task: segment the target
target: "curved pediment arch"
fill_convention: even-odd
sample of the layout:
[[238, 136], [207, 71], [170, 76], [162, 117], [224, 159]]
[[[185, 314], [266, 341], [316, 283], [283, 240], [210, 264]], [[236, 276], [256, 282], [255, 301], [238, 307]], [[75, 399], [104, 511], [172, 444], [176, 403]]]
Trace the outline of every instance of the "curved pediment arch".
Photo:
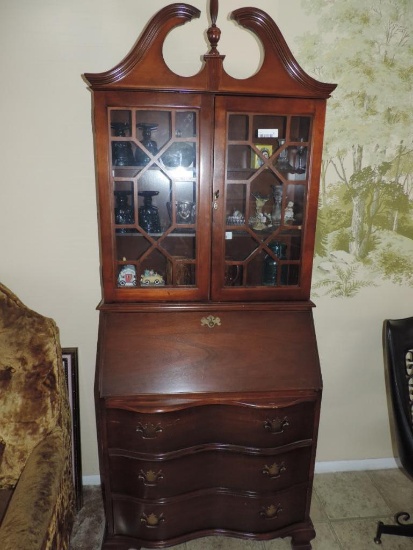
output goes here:
[[210, 4], [210, 18], [211, 24], [207, 32], [210, 48], [209, 52], [204, 55], [204, 63], [200, 71], [192, 76], [183, 76], [175, 74], [167, 65], [162, 54], [164, 41], [169, 33], [176, 27], [184, 24], [200, 16], [200, 10], [188, 4], [177, 3], [167, 6], [154, 15], [131, 50], [123, 60], [110, 70], [100, 73], [88, 73], [84, 75], [93, 90], [173, 90], [226, 93], [250, 93], [274, 96], [281, 96], [317, 98], [328, 98], [335, 88], [334, 84], [322, 83], [309, 76], [300, 66], [289, 48], [278, 27], [271, 17], [262, 10], [255, 8], [241, 8], [232, 12], [230, 16], [237, 24], [253, 33], [261, 42], [264, 54], [262, 63], [258, 71], [250, 77], [243, 79], [235, 78], [226, 73], [223, 64], [225, 56], [217, 50], [221, 32], [216, 23], [218, 15], [218, 0], [212, 0]]

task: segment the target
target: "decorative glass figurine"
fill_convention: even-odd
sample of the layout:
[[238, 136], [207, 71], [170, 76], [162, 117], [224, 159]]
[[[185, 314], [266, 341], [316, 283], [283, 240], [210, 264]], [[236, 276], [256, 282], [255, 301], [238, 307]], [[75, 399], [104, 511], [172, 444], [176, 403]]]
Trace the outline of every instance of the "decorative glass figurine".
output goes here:
[[255, 217], [252, 222], [253, 223], [252, 228], [258, 231], [266, 229], [269, 225], [268, 221], [268, 217], [263, 213], [263, 208], [266, 203], [270, 198], [267, 196], [260, 196], [262, 195], [252, 193], [252, 195], [256, 201], [256, 213]]
[[161, 233], [161, 227], [158, 208], [152, 204], [152, 198], [160, 193], [157, 191], [140, 191], [138, 194], [144, 198], [144, 204], [139, 207], [139, 225], [148, 233]]
[[[288, 173], [286, 172], [292, 173], [296, 170], [292, 167], [289, 161], [289, 153], [287, 148], [285, 147], [279, 154], [277, 162], [277, 169], [281, 171], [281, 172]], [[286, 139], [282, 138], [278, 140], [279, 148], [283, 147], [286, 143]]]
[[195, 223], [196, 211], [196, 203], [189, 201], [177, 201], [176, 204], [177, 209], [176, 212], [176, 219], [177, 223], [182, 224], [191, 224]]
[[294, 205], [293, 201], [288, 201], [286, 209], [285, 207], [284, 216], [284, 224], [293, 224], [294, 220], [294, 211], [293, 209]]
[[[305, 146], [301, 145], [297, 147], [298, 165], [296, 171], [299, 174], [305, 174], [306, 170], [306, 152], [307, 148]], [[300, 137], [300, 143], [303, 143], [304, 139]]]
[[[115, 191], [116, 202], [115, 213], [115, 223], [119, 225], [134, 224], [134, 215], [133, 206], [130, 206], [128, 202], [128, 196], [132, 196], [132, 193], [129, 191]], [[133, 232], [133, 229], [123, 228], [116, 229], [116, 233], [128, 233]]]
[[[288, 152], [286, 148], [284, 148], [280, 153], [278, 159], [278, 163], [283, 165], [288, 164]], [[278, 140], [279, 148], [280, 148], [285, 145], [286, 141], [285, 139], [280, 139]]]
[[276, 226], [280, 225], [281, 221], [281, 213], [282, 194], [283, 190], [281, 185], [272, 185], [271, 188], [272, 188], [274, 203], [272, 213], [271, 215], [272, 225]]
[[[127, 141], [112, 141], [112, 160], [113, 166], [133, 166], [135, 162], [131, 143]], [[116, 137], [125, 137], [130, 130], [130, 126], [128, 123], [120, 122], [112, 122], [111, 127], [114, 131]]]
[[[142, 132], [143, 138], [140, 142], [148, 152], [152, 155], [156, 155], [158, 151], [157, 143], [151, 139], [152, 132], [158, 128], [158, 124], [154, 123], [138, 123], [137, 126]], [[138, 146], [135, 152], [135, 158], [137, 166], [145, 166], [150, 162], [151, 158]]]
[[185, 142], [174, 142], [161, 157], [161, 158], [164, 163], [168, 168], [182, 167], [189, 167], [194, 162], [195, 158], [195, 150], [193, 144]]
[[[278, 262], [269, 254], [267, 254], [264, 261], [263, 278], [263, 286], [277, 286]], [[281, 260], [286, 259], [286, 244], [278, 241], [273, 241], [268, 244], [268, 246], [278, 259]], [[281, 276], [281, 284], [286, 284], [286, 281], [283, 280], [284, 271], [282, 267]]]

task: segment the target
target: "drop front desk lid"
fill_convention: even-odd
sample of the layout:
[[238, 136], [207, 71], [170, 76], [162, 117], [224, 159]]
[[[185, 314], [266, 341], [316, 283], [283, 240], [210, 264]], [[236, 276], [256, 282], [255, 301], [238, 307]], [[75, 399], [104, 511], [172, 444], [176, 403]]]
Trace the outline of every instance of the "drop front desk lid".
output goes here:
[[295, 311], [217, 311], [119, 312], [101, 311], [98, 350], [98, 372], [97, 387], [100, 397], [139, 395], [210, 393], [297, 392], [311, 392], [320, 390], [322, 385], [313, 319], [311, 310]]

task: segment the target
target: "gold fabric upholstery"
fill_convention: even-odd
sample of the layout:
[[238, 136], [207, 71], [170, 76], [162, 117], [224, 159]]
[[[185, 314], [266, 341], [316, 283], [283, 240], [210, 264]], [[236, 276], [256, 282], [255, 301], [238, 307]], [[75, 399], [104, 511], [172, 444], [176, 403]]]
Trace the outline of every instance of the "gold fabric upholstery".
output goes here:
[[8, 289], [0, 283], [0, 491], [12, 490], [12, 496], [0, 525], [0, 550], [67, 550], [74, 512], [74, 494], [71, 467], [71, 420], [57, 327], [54, 321], [29, 309]]

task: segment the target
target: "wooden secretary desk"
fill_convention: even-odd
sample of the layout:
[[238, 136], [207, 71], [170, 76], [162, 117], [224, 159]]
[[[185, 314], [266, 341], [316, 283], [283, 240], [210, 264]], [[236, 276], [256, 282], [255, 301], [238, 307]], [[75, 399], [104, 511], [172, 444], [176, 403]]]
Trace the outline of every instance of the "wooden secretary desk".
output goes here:
[[259, 72], [240, 81], [226, 74], [219, 51], [218, 0], [210, 1], [208, 35], [210, 46], [200, 73], [190, 77], [177, 76], [166, 66], [162, 54], [164, 39], [173, 28], [200, 16], [199, 9], [184, 3], [170, 4], [154, 16], [131, 51], [112, 71], [84, 75], [92, 90], [99, 210], [103, 297], [100, 308], [100, 322], [95, 391], [100, 465], [106, 516], [105, 549], [165, 548], [198, 537], [215, 534], [259, 540], [290, 536], [294, 549], [310, 549], [315, 532], [309, 516], [322, 386], [311, 304], [309, 300], [326, 100], [336, 86], [315, 81], [299, 67], [272, 18], [258, 8], [235, 9], [230, 18], [257, 35], [265, 51]]

